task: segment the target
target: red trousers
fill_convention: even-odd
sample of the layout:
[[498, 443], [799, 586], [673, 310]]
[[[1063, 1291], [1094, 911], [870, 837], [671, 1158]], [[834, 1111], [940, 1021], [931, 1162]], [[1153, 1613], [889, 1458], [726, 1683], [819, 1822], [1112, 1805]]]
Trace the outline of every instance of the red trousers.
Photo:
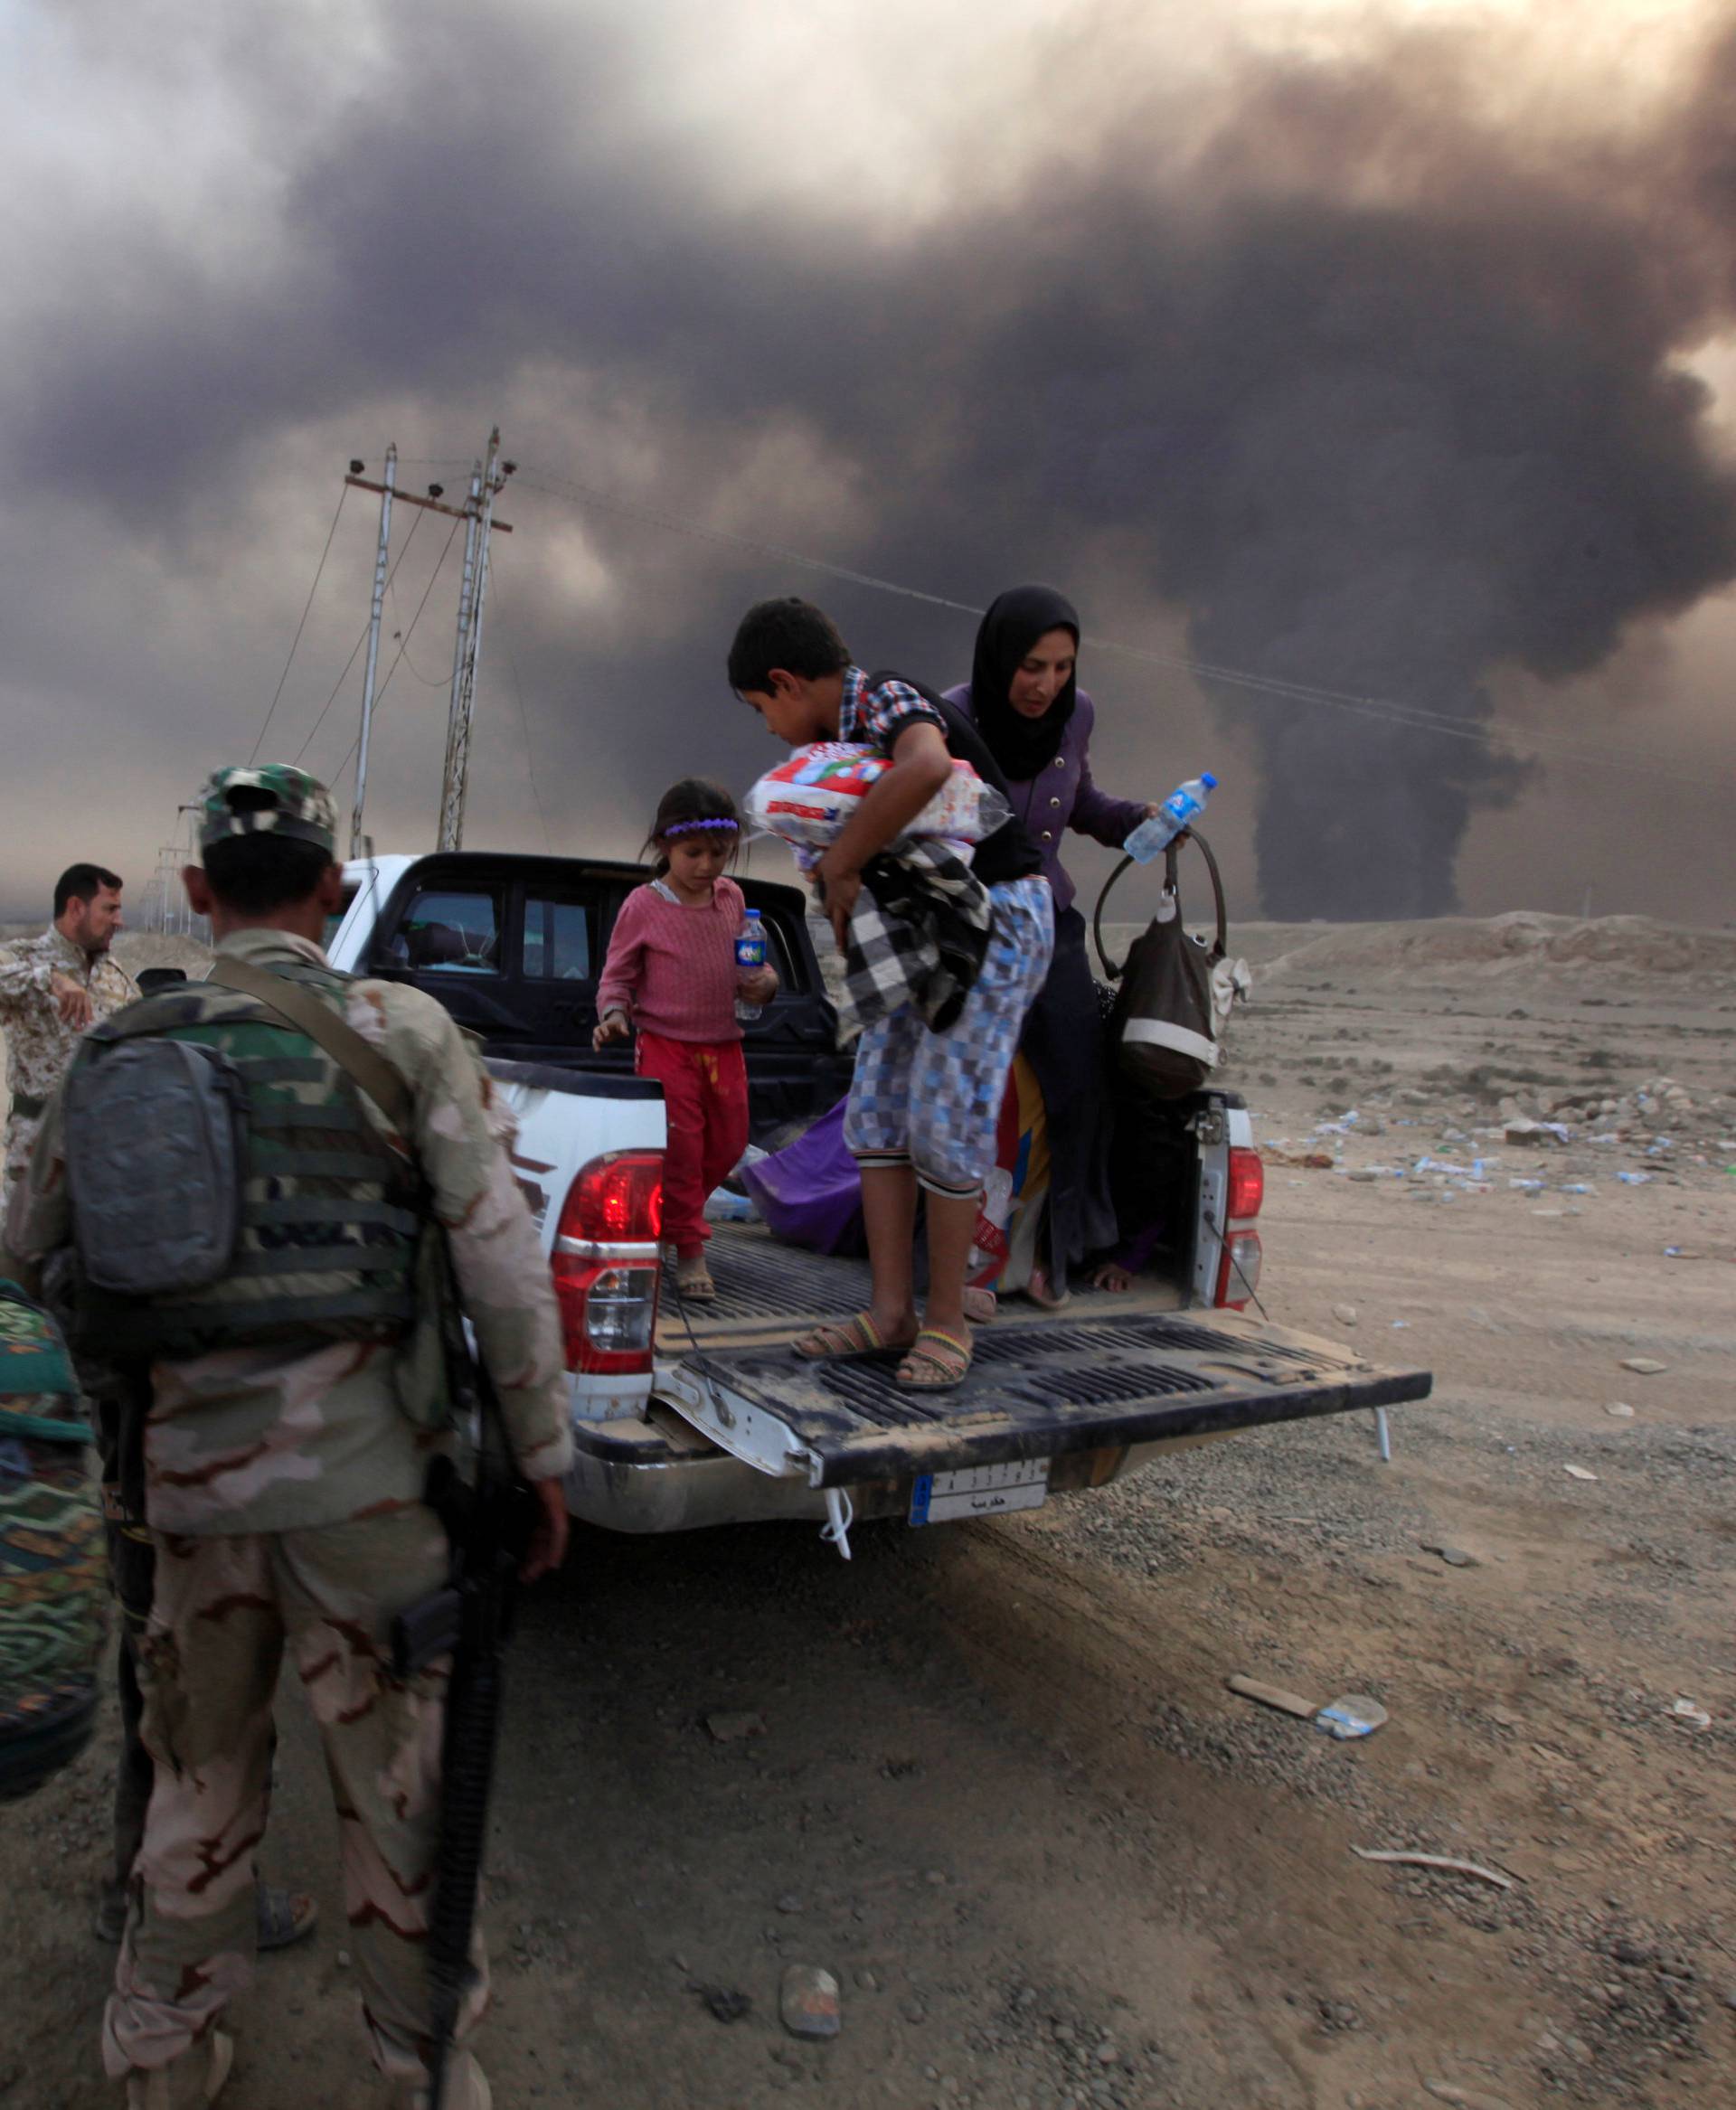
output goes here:
[[711, 1234], [703, 1214], [707, 1195], [736, 1167], [749, 1141], [748, 1087], [741, 1041], [705, 1043], [677, 1041], [640, 1031], [637, 1038], [636, 1071], [663, 1083], [666, 1111], [667, 1138], [664, 1181], [663, 1236], [684, 1258], [698, 1253]]

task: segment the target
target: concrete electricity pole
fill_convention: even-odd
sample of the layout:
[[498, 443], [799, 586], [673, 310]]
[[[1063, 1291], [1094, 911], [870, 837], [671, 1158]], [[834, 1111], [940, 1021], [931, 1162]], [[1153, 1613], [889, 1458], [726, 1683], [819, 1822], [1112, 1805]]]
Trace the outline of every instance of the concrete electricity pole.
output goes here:
[[349, 855], [354, 860], [360, 852], [379, 643], [388, 567], [390, 531], [397, 468], [396, 443], [388, 446], [384, 466], [380, 525], [371, 607], [354, 792]]
[[[461, 831], [470, 720], [490, 532], [512, 533], [512, 524], [493, 520], [494, 499], [517, 464], [498, 464], [499, 431], [491, 434], [486, 474], [479, 466], [473, 474], [468, 499], [462, 507], [442, 504], [442, 485], [430, 485], [426, 498], [396, 488], [397, 457], [395, 443], [388, 447], [382, 480], [376, 482], [363, 476], [363, 461], [351, 460], [345, 485], [382, 495], [382, 510], [370, 619], [349, 851], [352, 860], [360, 855], [379, 641], [387, 579], [391, 518], [394, 502], [465, 521], [466, 546], [442, 796], [440, 847], [457, 847]], [[453, 815], [451, 842], [447, 841], [447, 815]]]
[[500, 464], [500, 434], [497, 426], [490, 434], [486, 467], [472, 474], [463, 581], [458, 615], [437, 846], [444, 852], [461, 848], [471, 729], [488, 571], [495, 500], [516, 464]]

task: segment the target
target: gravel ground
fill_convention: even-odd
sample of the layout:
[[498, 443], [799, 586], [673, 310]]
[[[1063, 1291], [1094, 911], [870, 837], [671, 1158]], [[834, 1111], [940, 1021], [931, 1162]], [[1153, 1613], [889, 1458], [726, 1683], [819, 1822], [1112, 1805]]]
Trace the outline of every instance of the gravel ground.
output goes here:
[[[1239, 1023], [1235, 1066], [1269, 1142], [1263, 1295], [1274, 1319], [1436, 1371], [1433, 1399], [1393, 1412], [1394, 1460], [1380, 1464], [1368, 1417], [1260, 1432], [1181, 1454], [1127, 1484], [985, 1526], [862, 1531], [849, 1567], [797, 1528], [580, 1543], [566, 1574], [529, 1599], [514, 1658], [492, 1851], [493, 2017], [481, 2042], [501, 2104], [939, 2110], [1426, 2110], [1730, 2104], [1736, 2038], [1736, 1654], [1732, 1653], [1731, 1218], [1736, 1194], [1720, 1144], [1732, 991], [1717, 949], [1670, 975], [1635, 960], [1562, 962], [1477, 926], [1482, 955], [1419, 968], [1392, 933], [1254, 932], [1264, 999]], [[91, 2110], [108, 2101], [92, 2054], [107, 1958], [85, 1930], [103, 1844], [106, 1748], [0, 1823], [14, 1935], [0, 1954], [0, 2110]], [[326, 1917], [308, 1947], [267, 1963], [243, 2003], [235, 2110], [383, 2101], [363, 2084], [320, 1767], [297, 1701], [288, 1696], [269, 1870], [311, 1883]], [[1506, 1142], [1504, 1097], [1532, 1121], [1591, 1074], [1633, 1115], [1618, 1145]], [[1325, 1700], [1365, 1692], [1391, 1712], [1377, 1736], [1343, 1744], [1225, 1690], [1237, 1671]], [[823, 1964], [842, 1984], [843, 2033], [799, 2043], [778, 2021], [787, 1964]], [[1637, 1094], [1664, 1077], [1694, 1103], [1659, 1156]], [[1354, 1847], [1467, 1857], [1513, 1883], [1361, 1861]], [[1414, 1173], [1415, 1159], [1482, 1151], [1498, 1178]], [[757, 1716], [765, 1732], [719, 1741], [708, 1723], [727, 1710]], [[1404, 1144], [1402, 1177], [1352, 1179]]]

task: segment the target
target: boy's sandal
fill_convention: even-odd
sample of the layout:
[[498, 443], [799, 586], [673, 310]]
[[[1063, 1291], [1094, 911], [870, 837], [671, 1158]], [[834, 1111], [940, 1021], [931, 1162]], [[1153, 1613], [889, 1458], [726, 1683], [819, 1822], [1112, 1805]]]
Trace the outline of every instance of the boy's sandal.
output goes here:
[[924, 1392], [949, 1390], [958, 1385], [968, 1373], [972, 1359], [971, 1344], [939, 1329], [922, 1327], [895, 1372], [894, 1383], [901, 1389]]
[[716, 1286], [703, 1255], [677, 1262], [676, 1284], [682, 1296], [698, 1301], [710, 1301], [717, 1295]]
[[800, 1359], [808, 1361], [840, 1360], [901, 1352], [906, 1344], [889, 1342], [882, 1338], [870, 1314], [863, 1312], [846, 1320], [825, 1323], [791, 1342], [792, 1352]]

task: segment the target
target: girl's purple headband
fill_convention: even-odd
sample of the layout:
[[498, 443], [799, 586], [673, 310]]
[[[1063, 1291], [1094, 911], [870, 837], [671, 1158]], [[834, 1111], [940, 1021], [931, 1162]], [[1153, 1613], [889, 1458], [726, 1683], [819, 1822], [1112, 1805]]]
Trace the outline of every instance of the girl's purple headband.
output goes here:
[[733, 818], [718, 817], [690, 820], [671, 824], [661, 831], [662, 836], [667, 838], [699, 830], [738, 832], [740, 824]]

